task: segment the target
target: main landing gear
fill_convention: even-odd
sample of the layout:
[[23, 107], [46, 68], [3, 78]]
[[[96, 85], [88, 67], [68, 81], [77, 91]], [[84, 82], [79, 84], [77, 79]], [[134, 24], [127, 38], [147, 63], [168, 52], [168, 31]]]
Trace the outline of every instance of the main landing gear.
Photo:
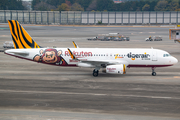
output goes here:
[[98, 76], [99, 70], [94, 69], [93, 72], [93, 76], [96, 77]]
[[96, 77], [98, 76], [99, 71], [100, 67], [96, 67], [93, 71], [93, 76]]
[[155, 67], [152, 67], [152, 76], [156, 76]]

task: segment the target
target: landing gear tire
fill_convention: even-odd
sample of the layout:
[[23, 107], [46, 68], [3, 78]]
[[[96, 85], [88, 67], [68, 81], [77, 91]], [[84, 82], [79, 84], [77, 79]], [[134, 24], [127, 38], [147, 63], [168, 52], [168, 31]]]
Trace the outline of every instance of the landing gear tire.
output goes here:
[[96, 77], [98, 76], [98, 72], [100, 71], [94, 69], [93, 72], [93, 76]]
[[152, 76], [156, 76], [155, 67], [152, 67]]
[[156, 72], [152, 72], [152, 76], [156, 76]]

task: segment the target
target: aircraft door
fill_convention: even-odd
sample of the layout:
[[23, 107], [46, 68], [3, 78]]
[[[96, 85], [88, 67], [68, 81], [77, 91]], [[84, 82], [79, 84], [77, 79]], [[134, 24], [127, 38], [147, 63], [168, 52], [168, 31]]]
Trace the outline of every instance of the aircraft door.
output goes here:
[[152, 61], [157, 61], [157, 52], [158, 51], [154, 50], [152, 52]]
[[180, 31], [176, 31], [176, 39], [180, 39]]

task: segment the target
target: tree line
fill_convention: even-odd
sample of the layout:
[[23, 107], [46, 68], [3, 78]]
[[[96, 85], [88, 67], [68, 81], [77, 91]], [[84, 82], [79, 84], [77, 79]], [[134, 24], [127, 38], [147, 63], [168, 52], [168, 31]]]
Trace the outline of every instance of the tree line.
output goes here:
[[49, 10], [68, 11], [179, 11], [180, 9], [180, 5], [179, 7], [180, 1], [180, 0], [149, 0], [131, 1], [125, 2], [117, 4], [112, 1], [114, 0], [33, 0], [32, 2], [32, 6], [33, 10]]
[[0, 0], [0, 10], [24, 10], [25, 9], [23, 5], [22, 4], [22, 0]]
[[[112, 1], [114, 0], [33, 0], [32, 3], [32, 10], [43, 11], [180, 11], [180, 0], [149, 0], [131, 1], [119, 3], [117, 4]], [[22, 4], [22, 0], [0, 0], [0, 9], [3, 10], [24, 10], [25, 8]]]

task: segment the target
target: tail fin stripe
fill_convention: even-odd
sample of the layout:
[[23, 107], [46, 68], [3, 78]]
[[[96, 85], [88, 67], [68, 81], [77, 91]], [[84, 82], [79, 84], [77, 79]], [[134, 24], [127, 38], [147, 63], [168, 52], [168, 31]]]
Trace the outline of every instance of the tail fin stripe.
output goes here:
[[22, 43], [24, 48], [31, 48], [33, 47], [29, 45], [29, 42], [24, 35], [24, 34], [20, 25], [18, 25], [18, 30], [19, 28], [18, 32], [21, 34], [19, 34], [19, 38], [21, 42]]
[[[30, 46], [28, 47], [35, 48], [40, 48], [39, 45], [35, 44], [34, 40], [31, 38], [30, 37], [29, 35], [29, 40], [30, 38], [32, 42], [32, 43], [28, 40], [24, 34], [24, 33], [21, 26], [19, 24], [20, 29], [23, 39], [25, 42], [26, 43], [28, 43], [26, 44]], [[28, 37], [28, 36], [27, 35], [27, 37]]]
[[9, 21], [11, 25], [12, 26], [10, 26], [12, 30], [11, 30], [13, 34], [16, 38], [17, 40], [17, 37], [14, 30], [14, 26], [12, 22], [13, 21]]
[[24, 34], [22, 30], [22, 27], [20, 27], [21, 33], [22, 36], [24, 41], [26, 42], [24, 43], [28, 43], [26, 44], [30, 46], [28, 47], [34, 48], [34, 43], [33, 39], [31, 44], [29, 41], [29, 39], [28, 41]]
[[13, 22], [14, 21], [10, 21], [11, 27], [12, 31], [11, 29], [11, 33], [15, 46], [16, 44], [16, 48], [20, 48], [22, 46], [20, 40], [19, 42], [18, 37], [14, 30], [15, 30], [15, 26], [16, 27]]
[[14, 30], [14, 26], [12, 22], [13, 21], [9, 21], [11, 25], [10, 27], [11, 31], [11, 34], [13, 38], [15, 39], [13, 36], [15, 36], [17, 40], [17, 37]]
[[31, 37], [26, 31], [19, 23], [17, 20], [8, 20], [11, 33], [12, 38], [14, 45], [15, 49], [18, 48], [16, 49], [20, 48], [18, 49], [27, 48], [40, 48], [40, 47]]
[[19, 48], [13, 36], [12, 37], [15, 49], [19, 49]]
[[22, 48], [26, 48], [25, 45], [24, 45], [22, 40], [20, 36], [20, 31], [19, 30], [20, 26], [17, 25], [17, 21], [15, 21], [16, 26], [17, 30], [18, 37], [22, 46], [24, 47]]

